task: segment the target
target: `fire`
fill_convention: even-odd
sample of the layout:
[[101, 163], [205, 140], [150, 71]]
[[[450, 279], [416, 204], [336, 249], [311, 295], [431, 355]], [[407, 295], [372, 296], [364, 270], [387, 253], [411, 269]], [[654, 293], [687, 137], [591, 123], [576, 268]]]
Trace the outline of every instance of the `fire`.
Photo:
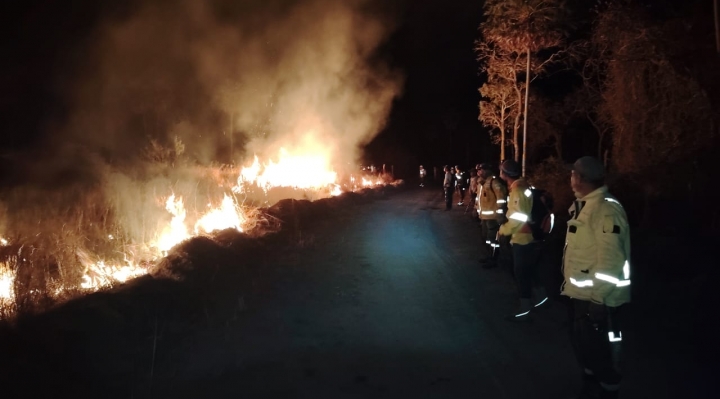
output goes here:
[[255, 184], [266, 190], [272, 187], [291, 187], [301, 189], [321, 189], [336, 184], [337, 173], [333, 171], [328, 157], [319, 153], [306, 153], [298, 155], [291, 154], [285, 149], [281, 147], [278, 163], [270, 159], [266, 164], [261, 165], [256, 155], [253, 164], [247, 167], [242, 168], [238, 181], [238, 186], [241, 187], [245, 184]]
[[[267, 193], [272, 187], [288, 187], [304, 190], [312, 190], [315, 194], [334, 196], [341, 195], [346, 187], [338, 181], [338, 176], [331, 166], [327, 152], [321, 149], [291, 152], [281, 148], [277, 161], [260, 162], [257, 155], [251, 165], [242, 168], [234, 175], [219, 183], [219, 187], [225, 191], [232, 186], [232, 192], [226, 192], [220, 201], [211, 201], [204, 211], [196, 212], [191, 208], [189, 213], [182, 196], [172, 193], [160, 202], [170, 217], [168, 224], [157, 231], [148, 242], [127, 242], [125, 237], [108, 234], [107, 238], [123, 248], [118, 251], [124, 255], [122, 260], [107, 260], [86, 252], [82, 249], [76, 250], [78, 262], [85, 270], [80, 283], [80, 288], [93, 291], [138, 277], [148, 272], [147, 265], [166, 255], [171, 248], [194, 236], [226, 229], [234, 229], [241, 232], [253, 222], [247, 209], [239, 204], [235, 194], [241, 192], [250, 184], [255, 184]], [[0, 304], [13, 303], [14, 299], [15, 272], [11, 264], [0, 261]], [[378, 177], [362, 177], [349, 175], [350, 189], [354, 190], [358, 186], [369, 187], [385, 183]], [[9, 246], [8, 240], [0, 236], [0, 248]], [[64, 288], [54, 287], [55, 294], [59, 295]]]
[[14, 291], [13, 287], [15, 278], [15, 275], [9, 267], [4, 263], [0, 263], [0, 305], [4, 302], [12, 302], [14, 298]]
[[186, 212], [184, 207], [183, 198], [177, 198], [176, 200], [174, 193], [165, 201], [165, 209], [173, 216], [169, 226], [167, 226], [161, 234], [158, 240], [152, 246], [158, 249], [163, 253], [169, 251], [172, 247], [185, 240], [191, 237], [185, 224]]
[[198, 220], [195, 226], [195, 233], [198, 234], [202, 232], [206, 233], [231, 228], [235, 229], [241, 232], [243, 231], [242, 226], [246, 219], [239, 207], [231, 196], [224, 195], [220, 208], [213, 209]]
[[101, 260], [94, 263], [85, 264], [86, 272], [82, 279], [81, 288], [86, 289], [98, 289], [116, 282], [122, 283], [132, 278], [141, 276], [147, 273], [145, 269], [137, 265], [130, 263], [126, 265], [110, 265]]

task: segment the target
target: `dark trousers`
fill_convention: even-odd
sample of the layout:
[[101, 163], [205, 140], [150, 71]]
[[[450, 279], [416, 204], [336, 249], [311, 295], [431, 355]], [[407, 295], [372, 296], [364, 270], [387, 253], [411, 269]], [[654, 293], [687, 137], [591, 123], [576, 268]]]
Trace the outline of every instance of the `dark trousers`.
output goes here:
[[[496, 219], [481, 219], [482, 233], [482, 248], [484, 248], [482, 257], [488, 259], [496, 259], [499, 255], [499, 245], [497, 239], [497, 235], [500, 225]], [[494, 251], [493, 250], [493, 246], [497, 246]]]
[[444, 188], [444, 193], [446, 208], [448, 210], [452, 208], [453, 192], [454, 191], [450, 188]]
[[575, 353], [579, 362], [583, 368], [592, 371], [598, 382], [608, 387], [617, 389], [621, 379], [619, 368], [621, 341], [611, 342], [608, 332], [612, 332], [616, 341], [621, 335], [618, 315], [620, 308], [612, 308], [577, 299], [572, 299], [571, 314], [573, 323], [572, 324], [571, 339]]
[[512, 244], [514, 272], [515, 280], [520, 298], [531, 298], [533, 286], [540, 286], [540, 266], [542, 255], [542, 242], [536, 241], [524, 245]]
[[467, 206], [466, 210], [468, 209], [473, 209], [472, 216], [473, 219], [477, 219], [479, 215], [474, 207], [476, 202], [477, 194], [478, 193], [471, 193], [470, 196], [470, 201]]

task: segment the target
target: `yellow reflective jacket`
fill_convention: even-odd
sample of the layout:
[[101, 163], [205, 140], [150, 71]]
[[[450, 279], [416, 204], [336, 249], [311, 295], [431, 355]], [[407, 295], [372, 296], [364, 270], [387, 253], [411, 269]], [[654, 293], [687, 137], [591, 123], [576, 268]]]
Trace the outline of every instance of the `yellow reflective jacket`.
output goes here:
[[478, 198], [478, 213], [481, 219], [499, 219], [503, 217], [506, 208], [507, 198], [507, 191], [504, 184], [502, 184], [496, 176], [492, 176], [487, 178], [480, 187]]
[[532, 196], [530, 192], [530, 187], [524, 177], [520, 177], [509, 187], [509, 196], [507, 214], [507, 222], [500, 227], [499, 234], [505, 236], [511, 236], [511, 244], [525, 245], [534, 241], [531, 229], [527, 222], [530, 218], [532, 207]]
[[571, 218], [568, 222], [568, 226], [563, 261], [563, 271], [565, 280], [562, 289], [562, 294], [577, 299], [586, 300], [613, 307], [619, 306], [630, 301], [630, 234], [626, 214], [621, 204], [608, 191], [607, 187], [603, 186], [574, 202], [570, 209]]

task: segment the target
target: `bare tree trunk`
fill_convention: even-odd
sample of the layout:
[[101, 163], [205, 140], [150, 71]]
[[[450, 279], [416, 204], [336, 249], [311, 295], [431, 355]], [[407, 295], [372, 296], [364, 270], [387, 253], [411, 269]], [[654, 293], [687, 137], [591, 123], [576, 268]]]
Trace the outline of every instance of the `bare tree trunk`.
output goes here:
[[500, 146], [500, 159], [503, 160], [505, 159], [505, 110], [504, 106], [501, 110], [501, 114], [500, 127], [501, 131]]
[[530, 50], [528, 47], [526, 51], [527, 58], [526, 67], [526, 79], [525, 90], [524, 109], [523, 134], [523, 139], [522, 162], [522, 175], [525, 176], [526, 174], [526, 170], [527, 128], [528, 106], [529, 93], [530, 81]]
[[518, 113], [515, 118], [515, 122], [513, 128], [514, 132], [513, 133], [513, 143], [514, 151], [513, 158], [516, 162], [519, 161], [519, 143], [518, 139], [520, 123], [519, 121], [520, 115], [520, 113]]

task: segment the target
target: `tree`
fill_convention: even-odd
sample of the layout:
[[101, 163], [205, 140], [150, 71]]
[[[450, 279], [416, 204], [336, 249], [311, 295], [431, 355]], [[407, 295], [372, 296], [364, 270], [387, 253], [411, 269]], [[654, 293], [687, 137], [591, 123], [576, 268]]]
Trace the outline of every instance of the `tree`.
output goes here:
[[[504, 52], [499, 48], [492, 48], [485, 43], [478, 41], [476, 45], [476, 50], [479, 54], [478, 58], [482, 63], [481, 70], [487, 74], [487, 81], [479, 90], [483, 98], [479, 105], [479, 119], [484, 125], [493, 129], [490, 133], [494, 143], [500, 144], [501, 153], [500, 160], [506, 159], [505, 152], [507, 142], [511, 141], [514, 149], [513, 158], [518, 162], [519, 150], [518, 134], [520, 123], [522, 96], [524, 89], [524, 82], [518, 81], [517, 70], [522, 67], [522, 61], [518, 56]], [[506, 140], [507, 121], [513, 121], [512, 128], [513, 136], [512, 140]]]
[[[503, 53], [525, 61], [524, 76], [525, 85], [524, 96], [524, 104], [522, 108], [523, 122], [523, 138], [522, 167], [524, 176], [526, 167], [527, 123], [530, 81], [545, 70], [547, 66], [558, 59], [562, 52], [549, 50], [560, 50], [564, 46], [565, 36], [563, 28], [567, 15], [565, 0], [487, 0], [484, 7], [486, 20], [480, 26], [484, 42], [491, 48], [501, 49]], [[523, 70], [516, 70], [516, 74], [522, 74]]]
[[645, 194], [645, 223], [648, 219], [649, 203], [661, 190], [662, 185], [668, 183], [667, 173], [683, 165], [691, 165], [694, 158], [704, 149], [712, 145], [712, 123], [713, 111], [710, 100], [689, 68], [681, 62], [688, 62], [677, 55], [683, 51], [684, 43], [661, 23], [652, 22], [642, 9], [629, 6], [624, 3], [613, 3], [599, 14], [592, 34], [593, 62], [603, 78], [600, 84], [601, 100], [597, 111], [601, 118], [610, 125], [612, 137], [612, 167], [618, 172], [634, 180]]

